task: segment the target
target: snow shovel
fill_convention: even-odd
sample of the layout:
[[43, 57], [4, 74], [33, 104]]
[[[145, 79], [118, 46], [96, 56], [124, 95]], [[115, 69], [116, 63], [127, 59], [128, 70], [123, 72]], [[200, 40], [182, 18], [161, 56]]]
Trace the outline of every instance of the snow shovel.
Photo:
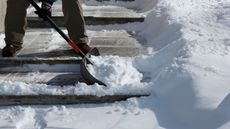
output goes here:
[[[101, 81], [97, 79], [92, 75], [90, 73], [87, 68], [87, 63], [94, 65], [93, 64], [93, 63], [89, 58], [91, 54], [94, 55], [99, 55], [99, 52], [97, 48], [93, 48], [86, 56], [79, 47], [59, 28], [56, 24], [47, 14], [41, 13], [40, 14], [44, 20], [44, 21], [48, 21], [53, 28], [60, 34], [73, 49], [76, 53], [77, 53], [82, 57], [82, 61], [80, 66], [81, 72], [81, 73], [87, 84], [91, 85], [95, 83], [97, 83], [101, 85], [106, 86], [106, 84]], [[42, 12], [42, 10], [37, 4], [34, 0], [28, 0], [31, 5], [35, 8], [39, 15], [39, 12]]]

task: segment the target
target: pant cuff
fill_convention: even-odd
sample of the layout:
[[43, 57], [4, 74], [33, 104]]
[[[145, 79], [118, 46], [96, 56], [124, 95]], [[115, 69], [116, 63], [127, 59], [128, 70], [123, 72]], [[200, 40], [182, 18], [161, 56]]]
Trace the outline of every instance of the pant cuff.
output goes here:
[[22, 42], [12, 41], [5, 39], [6, 46], [7, 45], [12, 45], [16, 46], [21, 47], [23, 43]]

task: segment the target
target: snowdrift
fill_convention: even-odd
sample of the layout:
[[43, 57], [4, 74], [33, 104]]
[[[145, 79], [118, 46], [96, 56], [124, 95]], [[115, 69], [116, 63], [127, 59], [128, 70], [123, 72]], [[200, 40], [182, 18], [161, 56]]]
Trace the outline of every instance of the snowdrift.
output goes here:
[[[229, 59], [229, 45], [228, 47], [230, 33], [229, 22], [229, 14], [230, 10], [229, 7], [230, 3], [226, 1], [216, 1], [212, 0], [206, 2], [197, 0], [189, 1], [178, 1], [174, 0], [170, 1], [165, 1], [163, 0], [158, 2], [156, 6], [151, 10], [147, 11], [145, 24], [138, 34], [146, 37], [148, 45], [153, 48], [153, 52], [152, 56], [136, 58], [135, 62], [138, 69], [142, 71], [150, 72], [153, 78], [152, 83], [153, 92], [157, 95], [156, 99], [152, 102], [156, 104], [154, 110], [159, 121], [159, 124], [166, 128], [175, 128], [204, 129], [214, 129], [222, 126], [229, 122], [229, 112], [225, 109], [230, 108], [229, 101], [230, 90], [229, 83], [229, 66], [230, 68]], [[154, 1], [146, 5], [145, 9], [150, 5], [154, 5]], [[225, 128], [229, 128], [229, 124], [222, 127]], [[165, 116], [161, 114], [167, 114]]]

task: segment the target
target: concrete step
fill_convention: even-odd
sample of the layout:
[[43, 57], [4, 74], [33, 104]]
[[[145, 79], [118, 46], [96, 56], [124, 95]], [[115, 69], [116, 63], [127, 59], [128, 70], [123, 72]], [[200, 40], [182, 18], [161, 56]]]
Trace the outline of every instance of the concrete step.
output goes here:
[[129, 98], [136, 97], [149, 96], [149, 94], [137, 94], [133, 95], [110, 95], [98, 97], [99, 96], [89, 95], [21, 95], [15, 96], [17, 95], [0, 95], [0, 106], [6, 106], [25, 105], [61, 105], [80, 104], [88, 104], [92, 103], [96, 104], [103, 103], [111, 103], [117, 101], [124, 101], [128, 99]]
[[[97, 25], [116, 24], [122, 24], [132, 22], [143, 22], [144, 20], [144, 16], [130, 9], [124, 8], [126, 7], [112, 6], [83, 6], [84, 12], [84, 17], [87, 25]], [[28, 22], [28, 27], [35, 27], [39, 28], [50, 27], [49, 23], [42, 20], [38, 18], [36, 14], [35, 15], [34, 10], [31, 6], [31, 9], [29, 9], [28, 14], [27, 20]], [[61, 8], [62, 8], [60, 4], [58, 4], [53, 6], [53, 18], [52, 18], [58, 25], [62, 27], [65, 26], [63, 13], [62, 12]]]

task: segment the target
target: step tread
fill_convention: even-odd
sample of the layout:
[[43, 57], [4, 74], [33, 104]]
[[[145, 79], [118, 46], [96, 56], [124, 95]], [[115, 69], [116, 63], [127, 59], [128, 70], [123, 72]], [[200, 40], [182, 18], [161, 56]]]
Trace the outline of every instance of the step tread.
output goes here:
[[[63, 37], [60, 37], [58, 33], [51, 29], [44, 30], [42, 29], [35, 29], [40, 32], [36, 32], [33, 30], [29, 30], [26, 34], [24, 40], [23, 49], [19, 52], [17, 56], [25, 58], [25, 57], [36, 58], [52, 58], [57, 57], [62, 58], [75, 57], [79, 57], [62, 38]], [[90, 46], [95, 47], [97, 47], [100, 51], [101, 55], [112, 55], [125, 56], [127, 57], [140, 55], [145, 54], [149, 53], [148, 52], [147, 48], [142, 47], [138, 40], [135, 39], [129, 32], [125, 31], [98, 31], [100, 32], [94, 31], [89, 31], [88, 35], [89, 33]]]

